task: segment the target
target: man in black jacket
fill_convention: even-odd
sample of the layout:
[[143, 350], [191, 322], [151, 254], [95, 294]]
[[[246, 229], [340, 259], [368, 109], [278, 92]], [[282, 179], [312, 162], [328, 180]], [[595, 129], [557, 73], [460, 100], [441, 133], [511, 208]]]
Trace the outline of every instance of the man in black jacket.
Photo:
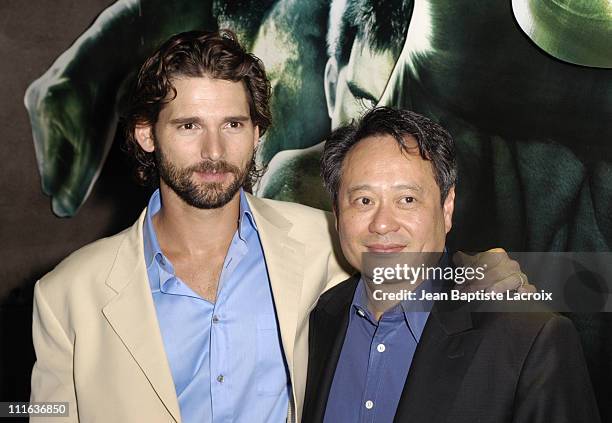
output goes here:
[[[366, 259], [371, 256], [384, 257], [399, 253], [435, 253], [440, 260], [446, 260], [445, 239], [452, 225], [457, 174], [454, 143], [449, 133], [432, 121], [413, 112], [378, 107], [367, 113], [360, 121], [334, 131], [326, 143], [322, 161], [322, 172], [326, 187], [331, 195], [343, 252], [351, 265], [362, 272], [322, 295], [310, 318], [308, 377], [303, 422], [475, 422], [598, 422], [599, 415], [576, 331], [568, 319], [552, 313], [477, 313], [462, 309], [452, 312], [443, 310], [440, 304], [422, 303], [423, 311], [414, 311], [405, 299], [381, 298], [381, 291], [370, 278]], [[424, 276], [408, 285], [412, 292], [445, 289]]]

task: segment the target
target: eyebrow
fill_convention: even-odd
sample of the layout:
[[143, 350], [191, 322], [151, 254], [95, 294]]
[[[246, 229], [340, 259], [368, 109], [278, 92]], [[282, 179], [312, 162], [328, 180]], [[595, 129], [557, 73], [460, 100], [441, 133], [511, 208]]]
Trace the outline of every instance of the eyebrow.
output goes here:
[[[203, 120], [199, 117], [195, 116], [188, 116], [186, 117], [178, 117], [170, 120], [169, 123], [172, 124], [176, 124], [195, 123], [202, 124]], [[234, 116], [227, 116], [223, 118], [223, 121], [234, 121], [243, 122], [251, 120], [250, 116], [242, 115], [236, 115]]]
[[348, 81], [347, 83], [349, 90], [352, 94], [354, 97], [363, 98], [370, 100], [376, 103], [378, 102], [378, 99], [377, 99], [363, 88], [356, 83], [352, 81]]
[[[423, 188], [417, 184], [399, 184], [391, 187], [394, 191], [407, 190], [418, 192], [422, 192]], [[367, 190], [371, 190], [375, 189], [369, 184], [362, 184], [349, 188], [348, 193], [350, 194], [356, 191]]]

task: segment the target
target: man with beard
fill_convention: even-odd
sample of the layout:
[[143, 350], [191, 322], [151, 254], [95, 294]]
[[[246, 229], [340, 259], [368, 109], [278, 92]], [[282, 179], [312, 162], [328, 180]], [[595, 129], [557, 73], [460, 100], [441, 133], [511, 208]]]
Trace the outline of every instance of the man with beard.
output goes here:
[[[32, 373], [32, 401], [68, 401], [71, 421], [138, 422], [278, 422], [299, 420], [306, 376], [308, 313], [322, 291], [347, 277], [334, 251], [328, 214], [300, 205], [256, 198], [247, 193], [257, 172], [253, 165], [254, 150], [270, 123], [269, 100], [270, 85], [260, 60], [244, 51], [231, 32], [190, 32], [176, 35], [162, 45], [141, 67], [126, 121], [127, 149], [137, 161], [136, 172], [141, 181], [159, 183], [146, 209], [132, 227], [115, 236], [98, 241], [72, 254], [36, 285], [33, 330], [37, 360]], [[495, 267], [499, 283], [494, 287], [516, 286], [524, 280], [513, 262], [506, 261]]]

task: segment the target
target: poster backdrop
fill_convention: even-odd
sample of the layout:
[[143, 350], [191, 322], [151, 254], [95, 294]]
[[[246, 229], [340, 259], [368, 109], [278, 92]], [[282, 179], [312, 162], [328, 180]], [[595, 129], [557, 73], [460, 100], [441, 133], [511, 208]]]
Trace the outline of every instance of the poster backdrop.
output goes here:
[[[64, 25], [75, 31], [76, 42], [52, 46], [58, 53], [34, 63], [41, 53], [23, 59], [36, 69], [21, 91], [30, 123], [20, 128], [20, 137], [29, 141], [30, 149], [18, 148], [26, 156], [30, 182], [37, 169], [43, 191], [51, 200], [51, 206], [40, 199], [1, 212], [13, 229], [3, 231], [3, 249], [11, 250], [23, 266], [7, 274], [2, 297], [2, 399], [24, 399], [33, 357], [28, 331], [32, 283], [75, 247], [128, 226], [145, 203], [148, 192], [131, 182], [129, 166], [121, 155], [121, 114], [126, 95], [142, 60], [170, 35], [187, 30], [229, 28], [235, 31], [244, 45], [264, 62], [272, 83], [273, 124], [256, 156], [269, 169], [256, 190], [257, 195], [329, 209], [329, 201], [321, 185], [318, 162], [326, 134], [378, 104], [409, 108], [439, 121], [455, 138], [458, 150], [459, 174], [454, 225], [449, 241], [450, 248], [480, 250], [498, 246], [510, 251], [610, 251], [612, 238], [612, 13], [608, 0], [508, 0], [484, 1], [416, 0], [255, 0], [233, 1], [181, 0], [122, 0], [115, 2], [63, 2], [48, 17], [38, 16], [46, 31], [62, 31]], [[580, 332], [603, 416], [612, 419], [609, 382], [612, 378], [612, 318], [606, 314], [570, 314]], [[38, 34], [28, 48], [44, 50], [46, 40], [40, 28], [29, 25], [28, 32]], [[68, 15], [97, 16], [91, 25], [75, 28]], [[37, 256], [28, 253], [28, 246], [48, 242], [48, 248]], [[6, 16], [18, 16], [19, 3], [8, 3]], [[9, 175], [12, 192], [20, 192], [17, 173]], [[3, 146], [3, 160], [11, 162], [14, 152]], [[30, 225], [30, 238], [14, 225]], [[17, 30], [5, 32], [17, 38]], [[18, 341], [8, 338], [18, 332]], [[50, 2], [43, 10], [54, 10]]]

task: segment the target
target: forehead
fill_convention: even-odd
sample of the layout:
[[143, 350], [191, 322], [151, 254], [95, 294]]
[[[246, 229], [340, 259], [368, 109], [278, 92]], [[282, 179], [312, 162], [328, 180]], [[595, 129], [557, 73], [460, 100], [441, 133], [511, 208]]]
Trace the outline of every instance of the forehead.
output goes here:
[[405, 136], [404, 139], [409, 151], [402, 150], [397, 140], [389, 134], [371, 136], [364, 138], [351, 148], [343, 161], [341, 178], [341, 183], [347, 188], [351, 185], [379, 185], [383, 186], [394, 185], [404, 182], [416, 183], [426, 186], [436, 183], [431, 162], [422, 158], [419, 152], [416, 140], [411, 136]]
[[[204, 76], [202, 77], [178, 77], [171, 80], [172, 84], [176, 91], [176, 97], [166, 104], [164, 108], [171, 112], [195, 112], [203, 110], [210, 114], [233, 112], [249, 115], [249, 106], [246, 88], [242, 81], [237, 82]], [[172, 92], [167, 95], [171, 96]]]

